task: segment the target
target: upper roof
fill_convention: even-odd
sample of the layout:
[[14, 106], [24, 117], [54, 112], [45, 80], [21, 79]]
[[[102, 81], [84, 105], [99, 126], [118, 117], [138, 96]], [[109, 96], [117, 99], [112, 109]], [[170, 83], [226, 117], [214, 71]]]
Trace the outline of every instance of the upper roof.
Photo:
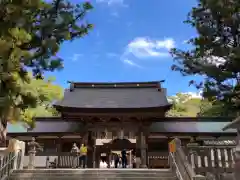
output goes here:
[[168, 106], [170, 105], [167, 100], [166, 93], [165, 89], [161, 88], [160, 83], [164, 81], [157, 81], [159, 82], [153, 81], [155, 82], [138, 82], [116, 83], [88, 83], [70, 82], [70, 88], [65, 91], [63, 100], [56, 103], [55, 106], [65, 107], [82, 108], [147, 108]]

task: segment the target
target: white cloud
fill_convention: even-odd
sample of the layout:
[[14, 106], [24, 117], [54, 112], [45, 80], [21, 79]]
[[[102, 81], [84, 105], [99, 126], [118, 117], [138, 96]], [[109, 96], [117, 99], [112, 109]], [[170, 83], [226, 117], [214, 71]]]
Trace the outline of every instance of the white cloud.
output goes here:
[[138, 58], [160, 57], [165, 57], [169, 56], [169, 52], [168, 52], [171, 48], [175, 47], [175, 42], [172, 38], [168, 38], [163, 40], [152, 40], [149, 38], [143, 37], [140, 37], [136, 38], [128, 44], [124, 53], [125, 55], [130, 54], [131, 54]]
[[174, 101], [180, 102], [180, 100], [182, 104], [183, 103], [191, 99], [200, 99], [204, 98], [202, 96], [202, 91], [198, 91], [200, 92], [186, 92], [180, 93], [178, 94], [185, 95], [186, 95], [183, 100], [182, 97], [177, 95], [175, 95], [168, 97], [168, 100], [171, 104], [173, 101], [174, 98]]
[[209, 64], [217, 66], [224, 64], [226, 61], [227, 60], [221, 57], [213, 56], [210, 57], [207, 57], [206, 59], [207, 63], [211, 63]]
[[131, 66], [135, 67], [142, 68], [141, 66], [131, 60], [127, 59], [124, 59], [123, 62], [128, 65]]
[[184, 94], [189, 95], [190, 98], [195, 98], [202, 99], [202, 91], [198, 92], [186, 92], [181, 94]]
[[188, 44], [189, 40], [184, 40], [183, 39], [182, 44]]
[[118, 6], [129, 7], [125, 4], [124, 0], [96, 0], [97, 3], [103, 3], [108, 5], [109, 6]]

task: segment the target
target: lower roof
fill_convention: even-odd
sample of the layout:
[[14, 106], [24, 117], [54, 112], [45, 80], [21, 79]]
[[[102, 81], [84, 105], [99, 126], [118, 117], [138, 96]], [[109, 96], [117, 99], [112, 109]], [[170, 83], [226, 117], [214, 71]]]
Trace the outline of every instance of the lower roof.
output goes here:
[[[229, 120], [223, 121], [223, 119], [219, 120], [220, 121], [214, 120], [216, 121], [205, 121], [195, 121], [193, 120], [191, 121], [181, 118], [175, 120], [171, 118], [165, 118], [165, 120], [161, 120], [161, 122], [154, 122], [150, 127], [150, 133], [224, 133], [236, 133], [236, 130], [232, 129], [230, 129], [225, 131], [221, 130], [229, 123]], [[16, 124], [8, 124], [7, 129], [7, 130], [9, 134], [20, 133], [24, 135], [26, 135], [29, 133], [75, 133], [80, 132], [84, 129], [80, 122], [76, 121], [63, 121], [58, 118], [52, 118], [54, 119], [49, 118], [49, 120], [44, 120], [36, 121], [36, 127], [33, 129], [28, 129], [21, 124], [20, 123]]]

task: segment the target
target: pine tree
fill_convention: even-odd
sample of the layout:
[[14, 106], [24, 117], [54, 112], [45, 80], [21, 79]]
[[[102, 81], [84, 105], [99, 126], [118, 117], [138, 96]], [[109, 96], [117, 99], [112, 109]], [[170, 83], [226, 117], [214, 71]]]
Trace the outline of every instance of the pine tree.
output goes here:
[[7, 123], [8, 122], [14, 119], [20, 120], [22, 112], [29, 108], [35, 108], [41, 100], [45, 98], [44, 96], [39, 96], [39, 92], [31, 88], [31, 78], [27, 70], [31, 69], [33, 73], [34, 78], [39, 79], [43, 79], [44, 71], [52, 71], [63, 68], [63, 60], [57, 56], [60, 46], [65, 41], [72, 40], [85, 36], [93, 26], [93, 25], [84, 21], [85, 16], [92, 7], [90, 3], [73, 4], [65, 0], [55, 0], [51, 2], [40, 0], [13, 0], [9, 1], [0, 1], [0, 85], [0, 127], [1, 137], [5, 140]]
[[173, 49], [172, 54], [176, 62], [172, 67], [173, 70], [181, 72], [183, 76], [190, 75], [200, 75], [205, 79], [201, 82], [191, 81], [190, 84], [194, 84], [198, 88], [203, 88], [203, 96], [208, 99], [212, 103], [222, 103], [227, 114], [236, 114], [240, 107], [240, 27], [240, 1], [236, 0], [224, 1], [226, 0], [199, 0], [197, 6], [192, 8], [191, 12], [188, 14], [188, 18], [185, 22], [197, 30], [197, 37], [190, 39], [188, 43], [192, 45], [192, 48], [188, 50]]

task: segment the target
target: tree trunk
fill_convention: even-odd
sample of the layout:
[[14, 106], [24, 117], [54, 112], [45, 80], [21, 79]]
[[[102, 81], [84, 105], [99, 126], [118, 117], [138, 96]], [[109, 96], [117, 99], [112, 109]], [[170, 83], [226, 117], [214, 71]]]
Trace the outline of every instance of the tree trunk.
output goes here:
[[5, 121], [1, 121], [0, 124], [0, 147], [6, 147], [7, 132], [7, 123]]

